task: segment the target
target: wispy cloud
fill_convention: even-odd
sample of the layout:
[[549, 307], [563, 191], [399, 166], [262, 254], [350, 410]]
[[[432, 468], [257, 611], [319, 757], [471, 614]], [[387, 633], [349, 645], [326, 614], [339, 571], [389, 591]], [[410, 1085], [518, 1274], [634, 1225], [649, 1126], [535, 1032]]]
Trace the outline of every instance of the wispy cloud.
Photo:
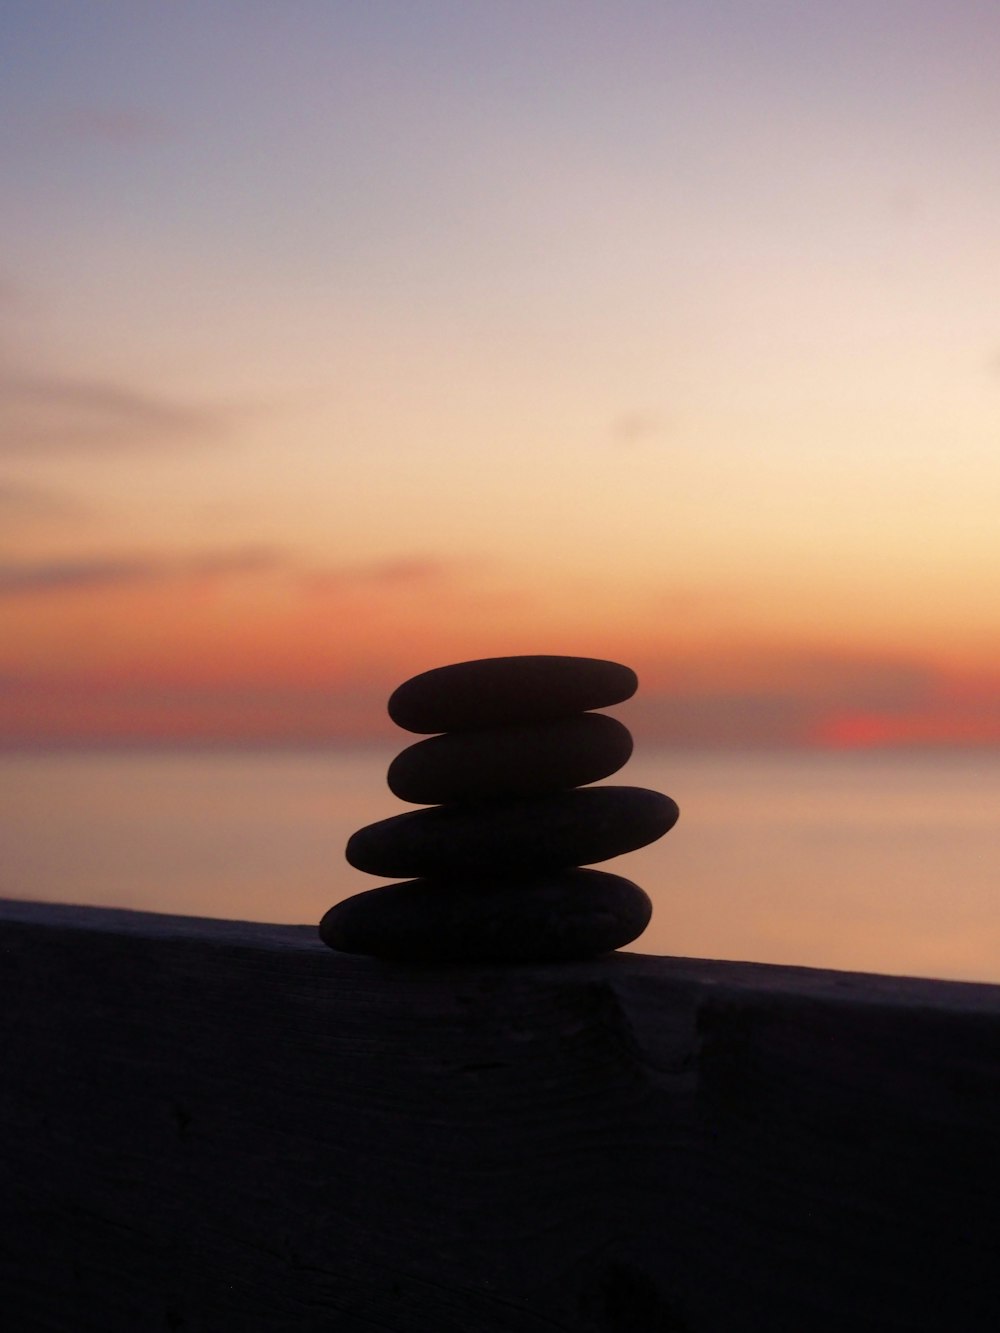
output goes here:
[[218, 550], [203, 551], [189, 556], [173, 565], [174, 572], [197, 578], [265, 572], [288, 567], [292, 559], [284, 550], [264, 544], [254, 544]]
[[0, 563], [0, 597], [13, 597], [163, 583], [175, 580], [198, 580], [212, 577], [264, 572], [284, 566], [289, 558], [279, 549], [262, 546], [251, 546], [198, 552], [178, 557], [161, 557], [141, 555], [119, 556], [73, 557], [46, 561]]
[[160, 143], [175, 134], [174, 127], [157, 114], [135, 106], [83, 105], [68, 108], [50, 115], [45, 122], [45, 136], [79, 143], [86, 142], [131, 148]]
[[16, 307], [23, 299], [23, 289], [12, 279], [5, 274], [0, 274], [0, 311]]
[[439, 585], [452, 580], [458, 572], [464, 572], [478, 563], [474, 560], [464, 561], [424, 555], [412, 555], [313, 570], [303, 577], [303, 583], [311, 592], [337, 592], [359, 586], [368, 588], [379, 587], [388, 588], [414, 585]]
[[18, 453], [140, 448], [208, 441], [221, 435], [227, 423], [225, 413], [216, 407], [180, 402], [121, 384], [55, 375], [35, 376], [0, 369], [0, 453]]
[[611, 423], [611, 438], [618, 444], [632, 446], [659, 438], [668, 432], [669, 424], [660, 414], [646, 411], [636, 410], [623, 413]]
[[[369, 594], [414, 587], [442, 589], [454, 583], [462, 573], [478, 566], [476, 561], [454, 561], [428, 556], [404, 556], [341, 566], [304, 568], [292, 552], [263, 543], [231, 547], [202, 549], [182, 554], [125, 553], [70, 556], [46, 560], [0, 562], [0, 597], [18, 596], [184, 580], [197, 580], [273, 572], [285, 573], [293, 583], [307, 593], [349, 594], [357, 590]], [[6, 499], [13, 508], [20, 502], [13, 489], [0, 485], [0, 516]], [[45, 503], [40, 492], [37, 504]]]
[[15, 480], [0, 479], [0, 517], [6, 522], [32, 522], [38, 520], [78, 519], [89, 514], [88, 507], [78, 499], [51, 489]]
[[162, 571], [155, 563], [139, 559], [95, 559], [71, 559], [43, 562], [8, 563], [0, 565], [0, 596], [13, 596], [144, 582], [162, 576]]

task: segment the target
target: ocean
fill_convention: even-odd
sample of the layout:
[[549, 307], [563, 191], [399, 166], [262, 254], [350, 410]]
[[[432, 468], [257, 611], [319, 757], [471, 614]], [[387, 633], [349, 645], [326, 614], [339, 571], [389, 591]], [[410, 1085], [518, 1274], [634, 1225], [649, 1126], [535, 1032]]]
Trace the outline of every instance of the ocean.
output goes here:
[[[643, 953], [747, 960], [1000, 983], [1000, 756], [994, 752], [696, 753], [645, 749], [613, 781], [665, 790], [682, 808], [678, 826], [656, 845], [605, 865], [643, 885], [654, 902], [653, 922], [632, 948]], [[0, 896], [277, 922], [315, 923], [333, 902], [381, 882], [346, 865], [342, 847], [355, 827], [408, 809], [387, 791], [384, 774], [394, 749], [368, 748], [317, 751], [190, 751], [22, 753], [0, 755]]]

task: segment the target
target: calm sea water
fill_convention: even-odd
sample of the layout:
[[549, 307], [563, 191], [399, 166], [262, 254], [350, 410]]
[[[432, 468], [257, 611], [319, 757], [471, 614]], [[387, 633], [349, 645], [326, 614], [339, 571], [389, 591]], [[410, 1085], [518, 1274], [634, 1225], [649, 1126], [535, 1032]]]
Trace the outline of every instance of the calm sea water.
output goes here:
[[[662, 842], [608, 865], [642, 884], [654, 900], [654, 922], [633, 948], [648, 953], [751, 960], [1000, 982], [1000, 756], [993, 754], [701, 754], [649, 751], [631, 761], [619, 780], [667, 791], [681, 805], [681, 821]], [[380, 882], [353, 870], [342, 859], [346, 838], [358, 826], [407, 808], [389, 794], [383, 778], [392, 750], [366, 749], [317, 753], [96, 753], [0, 756], [0, 896], [282, 922], [315, 922], [334, 901]]]

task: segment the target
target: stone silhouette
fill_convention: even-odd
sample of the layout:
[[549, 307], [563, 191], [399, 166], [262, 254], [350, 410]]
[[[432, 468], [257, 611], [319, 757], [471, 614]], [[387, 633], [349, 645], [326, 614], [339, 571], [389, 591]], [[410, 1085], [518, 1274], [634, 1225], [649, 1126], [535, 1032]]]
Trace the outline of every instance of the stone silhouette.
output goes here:
[[517, 962], [583, 959], [607, 953], [638, 938], [653, 910], [646, 894], [628, 879], [583, 867], [640, 848], [668, 832], [679, 815], [671, 798], [643, 787], [586, 785], [615, 773], [632, 754], [632, 738], [621, 722], [592, 710], [623, 702], [638, 688], [634, 671], [611, 661], [565, 656], [523, 656], [485, 659], [436, 668], [404, 682], [389, 699], [389, 716], [408, 731], [433, 734], [402, 751], [388, 768], [389, 787], [401, 799], [428, 807], [369, 824], [350, 837], [345, 854], [351, 865], [374, 875], [407, 879], [357, 894], [329, 909], [320, 924], [320, 938], [333, 949], [407, 962]]

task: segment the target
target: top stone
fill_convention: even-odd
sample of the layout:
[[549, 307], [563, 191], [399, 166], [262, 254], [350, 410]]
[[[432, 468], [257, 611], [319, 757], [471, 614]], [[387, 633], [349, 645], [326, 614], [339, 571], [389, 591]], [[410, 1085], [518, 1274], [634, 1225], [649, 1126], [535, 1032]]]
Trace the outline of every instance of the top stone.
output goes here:
[[528, 655], [480, 659], [436, 668], [413, 677], [398, 687], [389, 699], [388, 712], [394, 723], [411, 732], [431, 734], [551, 720], [625, 701], [637, 690], [637, 675], [627, 666], [604, 660], [570, 656]]

